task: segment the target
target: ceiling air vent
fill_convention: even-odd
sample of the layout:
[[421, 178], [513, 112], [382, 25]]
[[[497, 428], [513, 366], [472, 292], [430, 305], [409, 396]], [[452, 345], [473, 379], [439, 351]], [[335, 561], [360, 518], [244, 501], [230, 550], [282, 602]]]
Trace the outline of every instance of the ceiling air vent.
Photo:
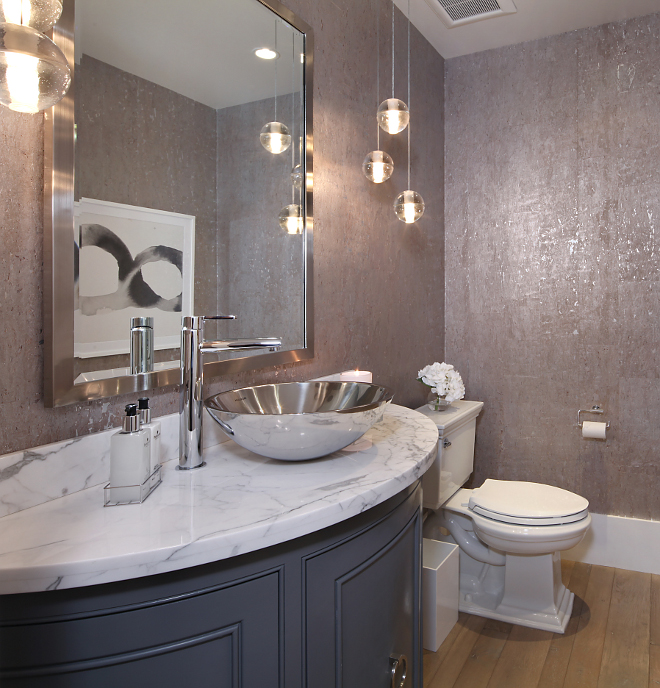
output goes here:
[[482, 20], [510, 14], [517, 12], [513, 0], [426, 0], [427, 4], [433, 9], [447, 27], [451, 28]]

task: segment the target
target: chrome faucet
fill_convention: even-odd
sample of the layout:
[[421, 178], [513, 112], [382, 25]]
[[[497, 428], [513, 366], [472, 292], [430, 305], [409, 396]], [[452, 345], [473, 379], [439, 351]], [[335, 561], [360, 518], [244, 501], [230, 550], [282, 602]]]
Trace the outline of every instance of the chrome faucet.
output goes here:
[[267, 348], [273, 351], [281, 347], [281, 340], [273, 338], [238, 339], [221, 341], [204, 341], [203, 328], [205, 320], [236, 319], [234, 315], [209, 317], [195, 316], [182, 318], [181, 355], [181, 380], [179, 414], [179, 470], [188, 470], [202, 467], [205, 463], [202, 457], [203, 379], [203, 354], [239, 350], [251, 350]]

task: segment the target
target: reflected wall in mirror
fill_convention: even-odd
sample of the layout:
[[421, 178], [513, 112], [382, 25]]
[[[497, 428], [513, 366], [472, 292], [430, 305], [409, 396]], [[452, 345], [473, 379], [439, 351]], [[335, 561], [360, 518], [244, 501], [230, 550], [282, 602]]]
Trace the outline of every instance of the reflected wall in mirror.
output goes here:
[[[235, 314], [238, 319], [209, 326], [206, 338], [278, 337], [284, 342], [281, 352], [266, 354], [234, 354], [206, 364], [205, 373], [221, 374], [312, 357], [311, 99], [312, 38], [310, 28], [276, 2], [238, 0], [175, 2], [171, 0], [113, 0], [66, 0], [62, 17], [53, 36], [74, 64], [74, 86], [65, 100], [47, 115], [46, 170], [47, 329], [46, 398], [53, 406], [178, 383], [180, 321], [183, 315]], [[153, 317], [154, 372], [129, 375], [130, 322], [133, 317]], [[265, 149], [260, 132], [271, 122], [283, 123], [290, 138], [288, 148], [276, 154]], [[255, 51], [268, 47], [277, 58], [261, 59]], [[281, 220], [292, 211], [303, 219]]]

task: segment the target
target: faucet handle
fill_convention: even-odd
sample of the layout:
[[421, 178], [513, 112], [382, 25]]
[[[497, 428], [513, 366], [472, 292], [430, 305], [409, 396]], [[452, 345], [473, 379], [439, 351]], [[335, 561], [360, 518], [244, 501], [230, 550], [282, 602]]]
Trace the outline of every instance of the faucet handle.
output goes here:
[[236, 320], [236, 315], [219, 315], [215, 316], [182, 316], [182, 326], [184, 330], [202, 330], [203, 324], [205, 321], [212, 320]]

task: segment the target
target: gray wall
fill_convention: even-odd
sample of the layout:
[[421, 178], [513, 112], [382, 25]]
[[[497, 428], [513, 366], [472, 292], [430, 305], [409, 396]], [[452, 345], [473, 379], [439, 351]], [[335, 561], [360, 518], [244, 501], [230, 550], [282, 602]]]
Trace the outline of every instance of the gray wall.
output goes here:
[[[660, 411], [659, 249], [656, 234], [660, 212], [660, 15], [656, 15], [450, 60], [446, 64], [446, 357], [464, 373], [468, 397], [486, 402], [477, 436], [475, 484], [487, 477], [548, 482], [587, 496], [595, 512], [660, 519], [659, 467]], [[582, 439], [575, 425], [578, 408], [588, 408], [600, 403], [612, 424], [608, 443]]]
[[[364, 155], [375, 147], [376, 63], [375, 0], [290, 0], [286, 5], [314, 28], [316, 44], [314, 82], [314, 210], [316, 358], [308, 362], [213, 380], [208, 386], [210, 393], [248, 383], [319, 376], [354, 366], [373, 370], [376, 380], [393, 388], [396, 402], [418, 406], [426, 396], [415, 379], [418, 368], [443, 357], [444, 317], [443, 226], [443, 60], [416, 31], [412, 30], [413, 187], [423, 195], [428, 206], [424, 218], [411, 228], [397, 221], [390, 206], [397, 193], [405, 188], [405, 139], [401, 135], [391, 142], [385, 133], [382, 146], [393, 155], [398, 168], [393, 179], [381, 186], [370, 184], [361, 173]], [[43, 132], [41, 116], [22, 115], [0, 107], [0, 235], [3, 247], [0, 258], [0, 318], [3, 324], [0, 339], [0, 452], [12, 451], [118, 425], [126, 397], [55, 409], [43, 407], [42, 242]], [[397, 79], [405, 99], [405, 22], [397, 12]], [[179, 407], [176, 392], [172, 387], [153, 394], [155, 415], [173, 412]], [[381, 97], [386, 97], [388, 45], [381, 40]], [[381, 1], [381, 36], [386, 36], [388, 2]]]

